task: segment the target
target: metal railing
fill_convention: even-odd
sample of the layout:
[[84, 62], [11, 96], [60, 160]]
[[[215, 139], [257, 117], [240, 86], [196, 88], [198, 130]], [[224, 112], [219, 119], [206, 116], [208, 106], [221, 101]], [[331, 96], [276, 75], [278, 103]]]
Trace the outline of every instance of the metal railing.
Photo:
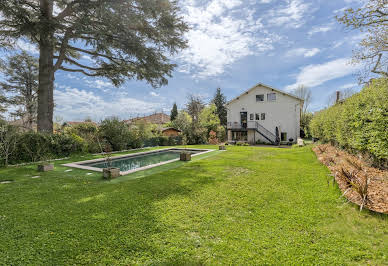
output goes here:
[[228, 122], [227, 125], [227, 129], [247, 129], [243, 127], [241, 123], [237, 122]]

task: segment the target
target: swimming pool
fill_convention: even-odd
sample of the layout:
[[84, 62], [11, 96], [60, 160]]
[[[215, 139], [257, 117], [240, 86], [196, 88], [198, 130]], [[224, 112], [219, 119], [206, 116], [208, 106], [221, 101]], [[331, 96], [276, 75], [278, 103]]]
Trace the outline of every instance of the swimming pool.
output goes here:
[[[138, 171], [147, 169], [161, 165], [179, 160], [180, 153], [184, 151], [189, 152], [194, 156], [202, 154], [213, 151], [214, 150], [198, 149], [189, 149], [171, 148], [169, 149], [164, 149], [146, 152], [141, 152], [127, 155], [110, 157], [112, 158], [111, 165], [112, 167], [120, 168], [120, 175], [123, 175]], [[101, 159], [91, 160], [72, 163], [68, 164], [64, 164], [64, 166], [72, 167], [82, 169], [102, 172], [104, 168], [108, 167], [106, 160], [103, 158]]]

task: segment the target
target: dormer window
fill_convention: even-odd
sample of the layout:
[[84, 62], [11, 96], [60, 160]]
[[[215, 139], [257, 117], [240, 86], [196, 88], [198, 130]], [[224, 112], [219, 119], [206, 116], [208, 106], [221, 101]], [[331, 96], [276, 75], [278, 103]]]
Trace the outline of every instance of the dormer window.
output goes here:
[[259, 94], [261, 95], [256, 95], [256, 102], [263, 102], [264, 100], [264, 94]]
[[268, 93], [267, 96], [267, 101], [276, 101], [276, 93]]

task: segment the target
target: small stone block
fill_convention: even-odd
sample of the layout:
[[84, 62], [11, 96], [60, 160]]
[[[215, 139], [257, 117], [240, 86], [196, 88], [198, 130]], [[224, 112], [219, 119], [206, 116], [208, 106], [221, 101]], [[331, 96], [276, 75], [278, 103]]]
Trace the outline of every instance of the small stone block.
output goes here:
[[104, 168], [103, 171], [103, 178], [105, 179], [109, 179], [107, 180], [113, 179], [120, 176], [120, 169], [118, 168]]
[[190, 161], [191, 159], [191, 154], [189, 153], [184, 152], [180, 153], [180, 160], [183, 161]]
[[298, 138], [297, 141], [298, 146], [302, 147], [303, 146], [305, 145], [303, 139]]
[[219, 145], [219, 150], [226, 150], [226, 146], [222, 145], [220, 147]]
[[40, 172], [44, 172], [54, 170], [54, 164], [41, 164], [39, 165], [38, 166], [38, 171]]

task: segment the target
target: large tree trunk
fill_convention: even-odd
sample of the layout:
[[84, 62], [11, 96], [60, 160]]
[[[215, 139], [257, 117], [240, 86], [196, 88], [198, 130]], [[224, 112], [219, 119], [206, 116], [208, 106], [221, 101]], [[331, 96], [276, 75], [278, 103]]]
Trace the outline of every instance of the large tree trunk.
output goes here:
[[54, 83], [54, 67], [53, 63], [54, 49], [54, 34], [50, 26], [52, 21], [53, 5], [51, 0], [40, 0], [41, 17], [40, 22], [41, 25], [39, 47], [40, 51], [39, 66], [39, 77], [38, 100], [38, 105], [37, 128], [39, 132], [52, 133], [53, 131], [53, 117], [54, 101], [53, 97]]

